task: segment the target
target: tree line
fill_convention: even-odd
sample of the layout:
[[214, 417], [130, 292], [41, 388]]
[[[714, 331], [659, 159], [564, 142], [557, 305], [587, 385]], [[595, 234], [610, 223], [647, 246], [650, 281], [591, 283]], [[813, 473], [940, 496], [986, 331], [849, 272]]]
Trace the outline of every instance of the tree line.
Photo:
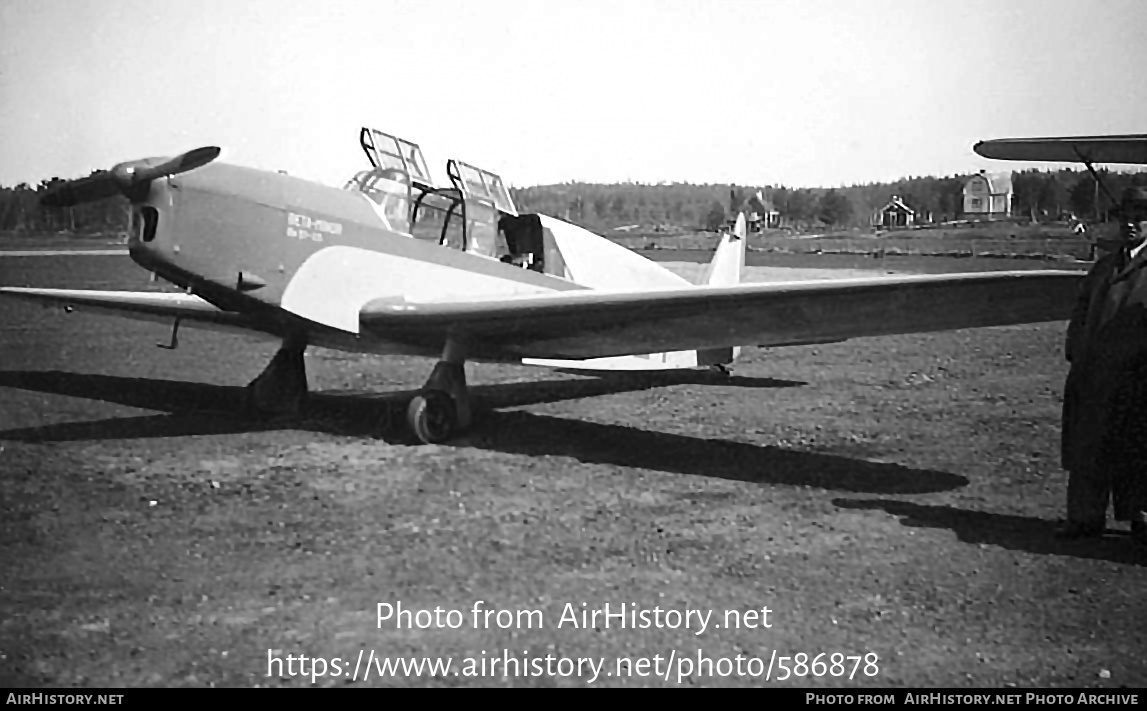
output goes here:
[[[569, 183], [510, 190], [519, 210], [565, 217], [588, 228], [606, 229], [633, 224], [643, 226], [671, 225], [687, 228], [715, 229], [726, 223], [736, 212], [752, 205], [747, 200], [760, 191], [767, 205], [779, 213], [781, 226], [793, 228], [846, 228], [870, 226], [874, 215], [896, 195], [916, 213], [917, 222], [936, 223], [963, 218], [963, 189], [971, 174], [942, 177], [910, 177], [896, 181], [831, 188], [792, 188], [785, 186], [751, 186], [629, 183], [619, 184]], [[1112, 205], [1086, 170], [1061, 169], [1052, 171], [1030, 170], [1012, 172], [1013, 215], [1038, 220], [1055, 220], [1070, 214], [1089, 221], [1105, 221]], [[1099, 169], [1101, 179], [1116, 199], [1129, 184], [1147, 184], [1147, 173], [1125, 173]]]
[[105, 233], [127, 231], [131, 218], [130, 204], [126, 197], [117, 196], [68, 208], [44, 208], [38, 203], [41, 197], [64, 181], [59, 178], [42, 181], [34, 188], [27, 183], [21, 183], [13, 187], [0, 186], [0, 232], [37, 232]]
[[[779, 212], [780, 226], [797, 229], [869, 227], [874, 214], [895, 195], [916, 212], [917, 223], [942, 222], [961, 218], [964, 186], [970, 175], [942, 177], [910, 177], [896, 181], [831, 188], [791, 188], [783, 185], [754, 187], [723, 184], [643, 183], [600, 184], [578, 182], [510, 189], [520, 212], [538, 212], [564, 218], [591, 229], [602, 230], [628, 226], [643, 229], [718, 229], [741, 209], [753, 210], [752, 198], [760, 192], [767, 206]], [[122, 233], [131, 229], [130, 203], [122, 195], [65, 209], [50, 209], [39, 206], [39, 199], [62, 180], [54, 177], [33, 187], [24, 182], [12, 187], [0, 186], [0, 232]], [[1030, 170], [1012, 172], [1013, 215], [1039, 220], [1056, 219], [1070, 213], [1088, 221], [1105, 221], [1111, 204], [1086, 170], [1065, 169], [1048, 171]], [[1147, 184], [1147, 173], [1129, 173], [1099, 170], [1103, 182], [1116, 199], [1128, 184]]]

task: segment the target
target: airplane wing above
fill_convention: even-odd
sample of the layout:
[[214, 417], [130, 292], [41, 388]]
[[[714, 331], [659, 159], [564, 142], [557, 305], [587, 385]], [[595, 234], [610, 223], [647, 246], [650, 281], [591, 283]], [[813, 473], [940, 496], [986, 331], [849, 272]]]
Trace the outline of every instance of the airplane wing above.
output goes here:
[[386, 298], [369, 302], [360, 313], [360, 328], [381, 337], [431, 347], [441, 344], [447, 333], [465, 334], [472, 354], [479, 357], [577, 359], [745, 345], [777, 346], [840, 341], [860, 337], [1061, 320], [1068, 320], [1084, 273], [1048, 270], [774, 283], [637, 292], [578, 291], [514, 298], [444, 302], [415, 302]]
[[1025, 161], [1040, 161], [1147, 164], [1147, 134], [1136, 135], [1027, 138], [995, 139], [977, 142], [973, 148], [976, 153], [986, 158]]
[[254, 319], [239, 313], [224, 311], [197, 296], [182, 293], [83, 290], [13, 287], [0, 287], [0, 295], [10, 296], [43, 302], [53, 302], [75, 307], [108, 312], [144, 320], [168, 322], [176, 318], [190, 325], [216, 330], [266, 330], [257, 327]]

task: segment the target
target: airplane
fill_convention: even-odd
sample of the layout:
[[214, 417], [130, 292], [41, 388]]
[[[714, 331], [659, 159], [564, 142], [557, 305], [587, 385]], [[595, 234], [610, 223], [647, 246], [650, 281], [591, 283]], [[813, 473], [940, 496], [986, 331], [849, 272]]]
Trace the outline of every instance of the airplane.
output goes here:
[[63, 207], [120, 194], [128, 197], [136, 214], [127, 247], [132, 261], [183, 291], [170, 293], [2, 287], [0, 294], [171, 323], [170, 348], [178, 345], [179, 325], [263, 335], [279, 341], [278, 353], [246, 389], [254, 414], [297, 413], [308, 391], [303, 352], [311, 346], [377, 354], [411, 354], [438, 358], [423, 388], [406, 404], [405, 422], [420, 443], [440, 443], [466, 430], [473, 422], [465, 372], [466, 361], [491, 361], [590, 370], [640, 370], [727, 366], [746, 344], [770, 347], [840, 342], [851, 338], [1068, 319], [1081, 273], [1048, 270], [741, 284], [747, 238], [743, 214], [721, 239], [701, 285], [692, 283], [654, 262], [571, 223], [541, 214], [520, 214], [499, 175], [451, 158], [446, 164], [450, 185], [434, 184], [418, 144], [364, 126], [358, 140], [370, 163], [341, 189], [283, 174], [219, 162], [220, 147], [204, 147], [170, 158], [137, 159], [62, 185], [41, 199], [46, 207]]

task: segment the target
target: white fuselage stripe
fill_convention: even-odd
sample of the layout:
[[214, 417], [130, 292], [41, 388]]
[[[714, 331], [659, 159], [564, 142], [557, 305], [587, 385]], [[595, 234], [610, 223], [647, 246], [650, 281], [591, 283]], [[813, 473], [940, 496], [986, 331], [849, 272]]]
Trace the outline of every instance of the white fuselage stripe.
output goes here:
[[332, 246], [320, 250], [308, 257], [291, 278], [281, 300], [282, 308], [309, 320], [347, 332], [358, 333], [361, 309], [371, 300], [391, 298], [398, 300], [422, 302], [447, 301], [467, 301], [484, 298], [538, 295], [553, 291], [547, 287], [473, 271], [440, 263], [348, 246]]

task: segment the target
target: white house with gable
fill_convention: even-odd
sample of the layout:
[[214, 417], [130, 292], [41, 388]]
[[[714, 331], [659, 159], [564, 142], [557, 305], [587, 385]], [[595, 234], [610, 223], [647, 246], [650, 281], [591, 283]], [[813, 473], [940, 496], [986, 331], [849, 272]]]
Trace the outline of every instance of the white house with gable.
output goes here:
[[963, 213], [970, 216], [995, 217], [1005, 217], [1011, 214], [1013, 198], [1012, 172], [988, 173], [982, 170], [966, 180], [963, 190]]

